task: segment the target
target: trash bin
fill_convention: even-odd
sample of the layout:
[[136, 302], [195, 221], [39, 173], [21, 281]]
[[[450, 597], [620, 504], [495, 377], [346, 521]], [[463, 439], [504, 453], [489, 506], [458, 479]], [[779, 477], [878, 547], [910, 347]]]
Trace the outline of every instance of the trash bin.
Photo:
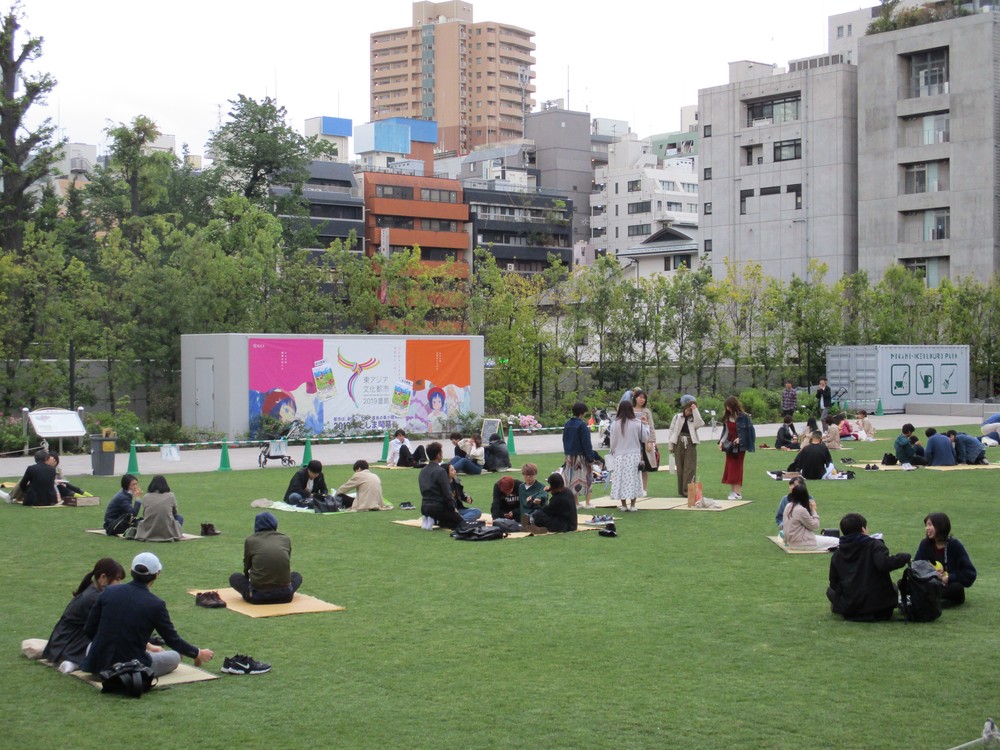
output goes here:
[[95, 435], [90, 435], [91, 443], [92, 473], [96, 476], [111, 476], [115, 474], [116, 436]]

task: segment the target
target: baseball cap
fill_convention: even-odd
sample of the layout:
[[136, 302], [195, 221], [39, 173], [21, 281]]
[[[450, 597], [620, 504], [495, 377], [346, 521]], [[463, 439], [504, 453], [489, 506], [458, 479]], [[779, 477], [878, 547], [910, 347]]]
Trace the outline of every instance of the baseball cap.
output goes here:
[[147, 552], [143, 552], [135, 556], [132, 562], [131, 570], [141, 575], [152, 574], [156, 574], [162, 571], [162, 566], [160, 561], [154, 553]]

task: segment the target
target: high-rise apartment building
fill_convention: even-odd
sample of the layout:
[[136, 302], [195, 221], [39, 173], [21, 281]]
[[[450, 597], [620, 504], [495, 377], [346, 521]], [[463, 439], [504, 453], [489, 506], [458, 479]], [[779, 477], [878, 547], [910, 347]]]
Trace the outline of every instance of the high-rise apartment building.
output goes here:
[[859, 131], [859, 268], [876, 279], [894, 262], [921, 271], [931, 287], [943, 280], [971, 276], [984, 281], [1000, 271], [1000, 204], [996, 195], [1000, 163], [1000, 14], [991, 11], [865, 36], [859, 44], [858, 103], [861, 119]]
[[524, 117], [534, 106], [534, 32], [512, 25], [496, 22], [473, 22], [473, 4], [454, 0], [443, 2], [413, 2], [412, 26], [372, 33], [370, 37], [371, 120], [401, 117], [435, 120], [438, 124], [438, 150], [466, 153], [474, 147], [522, 137], [524, 129]]

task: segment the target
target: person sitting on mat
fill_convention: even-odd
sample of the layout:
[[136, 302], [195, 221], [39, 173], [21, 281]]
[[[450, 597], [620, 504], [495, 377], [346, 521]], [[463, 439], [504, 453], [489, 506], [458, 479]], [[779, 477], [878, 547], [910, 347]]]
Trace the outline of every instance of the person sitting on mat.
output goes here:
[[38, 450], [35, 455], [35, 463], [26, 469], [17, 487], [24, 506], [49, 506], [57, 504], [59, 497], [56, 486], [57, 475], [54, 461], [49, 453], [44, 450]]
[[981, 441], [970, 435], [952, 430], [948, 430], [947, 435], [952, 442], [954, 446], [958, 463], [971, 465], [982, 464], [987, 464], [985, 456], [985, 447]]
[[447, 468], [449, 481], [456, 509], [461, 517], [468, 522], [474, 521], [481, 517], [482, 513], [480, 509], [465, 504], [473, 502], [472, 498], [466, 494], [464, 487], [458, 478], [456, 468], [449, 464]]
[[472, 475], [481, 474], [484, 468], [485, 460], [485, 451], [482, 445], [481, 437], [477, 435], [456, 440], [453, 433], [452, 440], [455, 445], [455, 456], [449, 463], [456, 467], [457, 471]]
[[544, 490], [552, 494], [542, 509], [522, 515], [521, 522], [529, 532], [538, 527], [546, 529], [550, 532], [563, 532], [576, 531], [578, 522], [577, 505], [574, 493], [566, 487], [563, 476], [558, 473], [552, 473], [547, 479], [547, 485]]
[[484, 452], [484, 470], [488, 472], [496, 472], [511, 468], [511, 464], [508, 450], [499, 433], [494, 433], [489, 436], [488, 444], [483, 448]]
[[[336, 490], [336, 497], [341, 501], [343, 508], [350, 508], [357, 511], [365, 511], [391, 509], [384, 501], [380, 477], [371, 472], [367, 461], [360, 459], [354, 463], [353, 468], [354, 474]], [[356, 499], [346, 494], [352, 489], [356, 490]]]
[[791, 416], [785, 416], [782, 423], [777, 432], [774, 447], [779, 450], [799, 450], [800, 446], [800, 442]]
[[963, 544], [951, 535], [951, 522], [947, 514], [938, 512], [929, 514], [924, 518], [925, 530], [925, 537], [919, 544], [913, 560], [925, 560], [934, 564], [944, 587], [942, 594], [942, 607], [951, 607], [961, 605], [965, 600], [965, 590], [973, 585], [977, 577], [977, 572]]
[[328, 495], [328, 490], [323, 473], [323, 466], [321, 462], [314, 459], [305, 466], [296, 471], [290, 481], [283, 499], [286, 503], [303, 507], [310, 507], [313, 495], [318, 494]]
[[934, 427], [927, 427], [924, 433], [927, 439], [925, 449], [925, 458], [929, 466], [953, 466], [957, 464], [955, 448], [951, 440], [947, 435], [938, 433]]
[[783, 532], [786, 545], [793, 548], [808, 548], [831, 549], [839, 544], [839, 538], [818, 535], [814, 532], [821, 527], [815, 500], [810, 497], [808, 490], [804, 483], [792, 488], [789, 493], [789, 501], [784, 511], [783, 520]]
[[107, 557], [99, 559], [93, 569], [86, 575], [72, 594], [72, 598], [53, 630], [42, 653], [42, 657], [56, 665], [61, 673], [69, 673], [77, 670], [84, 661], [90, 641], [84, 634], [84, 629], [92, 609], [102, 591], [107, 587], [123, 580], [125, 575], [124, 568], [113, 558]]
[[865, 440], [871, 441], [875, 440], [876, 429], [873, 425], [866, 410], [860, 409], [857, 413], [857, 419], [855, 423], [856, 433], [865, 433]]
[[904, 567], [910, 562], [911, 556], [904, 552], [890, 556], [886, 544], [879, 538], [873, 538], [869, 534], [865, 517], [857, 513], [849, 513], [842, 518], [839, 525], [842, 534], [839, 545], [831, 558], [829, 572], [829, 584], [826, 594], [831, 604], [832, 612], [852, 621], [877, 621], [890, 619], [898, 603], [898, 592], [890, 577], [891, 571]]
[[521, 514], [521, 507], [519, 494], [517, 486], [519, 484], [512, 476], [502, 476], [493, 486], [493, 498], [490, 512], [494, 519], [505, 518], [520, 522]]
[[792, 463], [788, 466], [788, 471], [798, 471], [806, 480], [819, 480], [825, 476], [828, 465], [834, 463], [828, 446], [823, 442], [823, 434], [818, 430], [813, 432], [809, 443], [802, 448]]
[[522, 515], [544, 506], [549, 497], [544, 484], [537, 480], [538, 469], [537, 465], [529, 462], [523, 465], [521, 469], [523, 481], [516, 483], [520, 506], [520, 511]]
[[303, 582], [301, 574], [292, 571], [290, 562], [292, 547], [290, 538], [278, 530], [278, 521], [274, 515], [265, 511], [256, 515], [254, 523], [254, 533], [245, 539], [243, 573], [233, 573], [229, 580], [230, 586], [241, 594], [244, 600], [252, 604], [277, 604], [290, 602]]
[[136, 541], [160, 542], [179, 541], [183, 538], [183, 517], [178, 514], [175, 495], [170, 489], [166, 479], [161, 475], [155, 475], [149, 484], [142, 505], [142, 516], [138, 521], [135, 536]]
[[792, 477], [789, 481], [789, 493], [783, 496], [779, 503], [775, 518], [778, 529], [780, 534], [783, 527], [784, 519], [784, 511], [789, 501], [789, 495], [792, 489], [799, 484], [805, 484], [805, 480], [800, 476]]
[[[137, 659], [151, 668], [157, 677], [173, 672], [179, 665], [182, 654], [193, 659], [196, 667], [210, 660], [215, 656], [212, 650], [196, 647], [179, 636], [171, 621], [165, 602], [153, 594], [149, 589], [162, 572], [162, 564], [156, 556], [149, 552], [142, 552], [133, 559], [131, 567], [132, 582], [105, 588], [91, 611], [84, 629], [84, 635], [92, 641], [84, 663], [84, 670], [95, 674], [110, 668], [115, 664]], [[147, 645], [154, 630], [159, 634], [171, 650], [148, 652]]]
[[830, 450], [840, 450], [842, 447], [840, 430], [835, 417], [829, 415], [823, 420], [823, 427], [825, 431], [823, 435], [823, 441]]
[[83, 495], [87, 493], [81, 488], [72, 484], [66, 480], [60, 467], [60, 455], [56, 452], [50, 450], [50, 454], [56, 473], [56, 488], [60, 499], [66, 504], [72, 504], [72, 502], [66, 502], [74, 500], [77, 495]]
[[105, 511], [103, 526], [106, 534], [110, 536], [117, 536], [122, 534], [132, 525], [141, 508], [141, 503], [139, 499], [142, 495], [138, 480], [134, 475], [125, 474], [120, 481], [122, 490], [112, 497]]
[[440, 442], [433, 442], [427, 447], [428, 465], [421, 469], [418, 479], [421, 498], [422, 527], [428, 530], [432, 529], [435, 523], [445, 528], [454, 529], [463, 521], [457, 510], [447, 472], [441, 465], [442, 455], [442, 446]]
[[926, 465], [926, 459], [923, 455], [919, 455], [915, 445], [911, 438], [915, 429], [912, 423], [904, 423], [901, 428], [901, 434], [897, 436], [894, 442], [894, 452], [897, 459], [902, 466], [913, 466]]
[[407, 438], [405, 430], [400, 428], [395, 431], [393, 439], [389, 444], [389, 451], [386, 465], [410, 468], [422, 468], [428, 461], [425, 448], [421, 445], [415, 449]]

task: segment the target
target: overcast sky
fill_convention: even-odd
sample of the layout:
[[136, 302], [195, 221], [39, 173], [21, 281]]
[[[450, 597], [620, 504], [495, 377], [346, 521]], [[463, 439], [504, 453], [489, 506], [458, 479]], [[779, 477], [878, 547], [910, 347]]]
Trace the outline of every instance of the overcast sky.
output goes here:
[[[412, 3], [407, 0], [178, 0], [156, 4], [139, 0], [21, 0], [24, 12], [23, 29], [44, 38], [43, 55], [30, 69], [52, 73], [59, 83], [39, 117], [50, 116], [70, 141], [105, 145], [104, 127], [144, 114], [197, 155], [238, 93], [258, 99], [275, 95], [288, 110], [289, 123], [301, 131], [305, 118], [323, 115], [351, 118], [356, 126], [369, 118], [369, 33], [411, 25]], [[567, 97], [570, 109], [589, 111], [592, 116], [627, 120], [641, 137], [678, 128], [680, 106], [697, 103], [697, 89], [727, 83], [729, 61], [747, 59], [786, 66], [789, 60], [827, 51], [827, 16], [879, 3], [854, 0], [681, 0], [556, 3], [544, 0], [473, 0], [474, 20], [510, 23], [535, 31], [537, 101]]]

